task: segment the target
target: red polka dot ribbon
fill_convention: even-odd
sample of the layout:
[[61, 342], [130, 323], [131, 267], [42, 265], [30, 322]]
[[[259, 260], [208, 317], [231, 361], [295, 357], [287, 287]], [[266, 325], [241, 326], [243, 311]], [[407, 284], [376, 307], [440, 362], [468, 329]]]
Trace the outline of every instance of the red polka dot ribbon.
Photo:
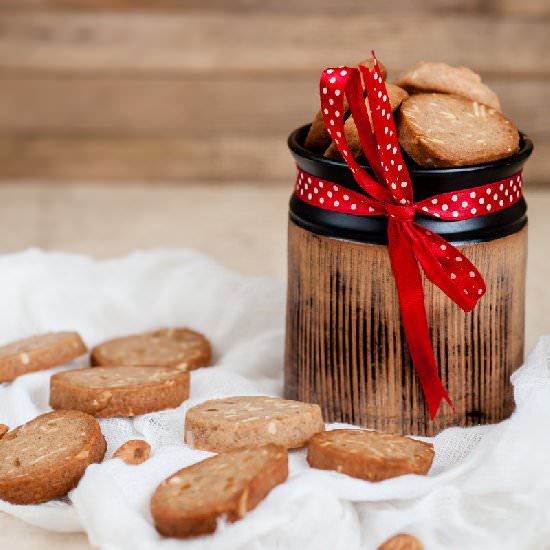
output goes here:
[[[457, 249], [440, 236], [414, 222], [415, 213], [452, 221], [464, 220], [498, 211], [508, 207], [521, 199], [522, 173], [518, 172], [511, 178], [474, 188], [441, 194], [415, 203], [410, 177], [401, 154], [387, 91], [375, 57], [375, 63], [372, 71], [362, 65], [358, 68], [343, 67], [326, 69], [321, 76], [320, 84], [321, 106], [326, 127], [357, 182], [366, 194], [356, 192], [334, 183], [322, 180], [299, 169], [295, 195], [305, 202], [327, 210], [361, 216], [380, 215], [388, 217], [388, 249], [399, 298], [402, 323], [414, 366], [420, 379], [431, 418], [435, 418], [443, 398], [455, 409], [440, 379], [431, 343], [425, 308], [421, 267], [426, 277], [466, 312], [471, 311], [486, 291], [484, 280], [474, 265]], [[347, 143], [344, 128], [344, 93], [347, 98], [357, 129], [363, 151], [376, 177], [371, 177], [354, 159]], [[361, 76], [365, 85], [372, 122], [372, 131], [364, 99]]]

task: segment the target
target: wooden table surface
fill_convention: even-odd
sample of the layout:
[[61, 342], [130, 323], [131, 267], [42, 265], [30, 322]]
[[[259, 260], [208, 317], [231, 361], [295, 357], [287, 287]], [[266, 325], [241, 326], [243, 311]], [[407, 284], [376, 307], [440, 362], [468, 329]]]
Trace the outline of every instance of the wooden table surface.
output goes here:
[[[138, 182], [113, 185], [90, 183], [68, 185], [29, 181], [8, 183], [0, 185], [0, 251], [5, 254], [33, 246], [89, 254], [99, 257], [111, 257], [125, 254], [139, 248], [166, 247], [191, 247], [206, 252], [225, 264], [246, 274], [284, 278], [286, 267], [286, 227], [287, 203], [290, 193], [290, 184], [225, 184], [221, 186], [203, 183], [182, 186], [166, 185], [143, 185]], [[550, 191], [539, 187], [526, 193], [530, 209], [527, 309], [527, 349], [531, 349], [541, 334], [550, 333], [550, 257], [548, 246], [550, 235]], [[50, 548], [61, 550], [82, 550], [91, 548], [84, 534], [55, 534], [29, 526], [0, 512], [0, 549], [39, 550]]]

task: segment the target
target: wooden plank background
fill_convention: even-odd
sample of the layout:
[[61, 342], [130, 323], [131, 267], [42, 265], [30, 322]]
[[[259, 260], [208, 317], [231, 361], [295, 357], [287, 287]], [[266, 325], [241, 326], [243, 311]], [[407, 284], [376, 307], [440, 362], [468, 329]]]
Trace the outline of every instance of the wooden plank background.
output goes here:
[[374, 48], [395, 77], [399, 71], [422, 58], [467, 65], [478, 71], [500, 96], [505, 113], [536, 142], [536, 152], [528, 167], [528, 184], [545, 183], [550, 141], [550, 2], [546, 0], [424, 0], [418, 1], [294, 0], [4, 0], [0, 5], [0, 178], [31, 178], [80, 180], [209, 181], [285, 181], [292, 177], [292, 161], [286, 149], [286, 136], [295, 126], [307, 122], [317, 109], [317, 79], [322, 66], [356, 62]]

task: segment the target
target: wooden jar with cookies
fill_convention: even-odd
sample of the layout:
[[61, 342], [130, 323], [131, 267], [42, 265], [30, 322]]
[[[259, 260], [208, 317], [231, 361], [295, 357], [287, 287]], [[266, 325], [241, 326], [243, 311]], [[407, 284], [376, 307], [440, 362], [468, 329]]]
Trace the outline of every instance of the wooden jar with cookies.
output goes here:
[[312, 123], [294, 130], [288, 143], [297, 164], [296, 186], [290, 202], [285, 380], [286, 397], [319, 404], [327, 422], [346, 422], [393, 433], [432, 435], [451, 425], [465, 426], [497, 422], [509, 416], [514, 408], [510, 375], [523, 362], [525, 277], [527, 245], [526, 203], [522, 195], [522, 169], [534, 146], [503, 113], [497, 95], [469, 68], [422, 62], [403, 73], [394, 83], [387, 83], [387, 69], [373, 57], [353, 67], [326, 68], [320, 82], [321, 109]]

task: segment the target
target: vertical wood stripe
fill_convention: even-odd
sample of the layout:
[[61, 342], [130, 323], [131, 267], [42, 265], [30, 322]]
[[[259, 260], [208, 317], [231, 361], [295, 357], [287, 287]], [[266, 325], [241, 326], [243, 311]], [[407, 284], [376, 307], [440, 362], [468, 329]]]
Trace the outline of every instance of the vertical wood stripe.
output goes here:
[[320, 403], [327, 422], [348, 422], [383, 431], [406, 434], [433, 435], [451, 425], [466, 426], [500, 421], [511, 414], [513, 407], [512, 387], [509, 380], [511, 373], [523, 362], [525, 276], [527, 241], [527, 228], [504, 238], [459, 247], [479, 269], [487, 284], [487, 292], [472, 313], [466, 314], [436, 287], [425, 280], [426, 307], [434, 350], [441, 377], [457, 409], [456, 415], [444, 404], [435, 420], [431, 422], [417, 376], [412, 365], [400, 321], [398, 297], [391, 269], [387, 247], [340, 240], [314, 234], [289, 222], [289, 235], [286, 357], [285, 364], [285, 390], [288, 398]]

